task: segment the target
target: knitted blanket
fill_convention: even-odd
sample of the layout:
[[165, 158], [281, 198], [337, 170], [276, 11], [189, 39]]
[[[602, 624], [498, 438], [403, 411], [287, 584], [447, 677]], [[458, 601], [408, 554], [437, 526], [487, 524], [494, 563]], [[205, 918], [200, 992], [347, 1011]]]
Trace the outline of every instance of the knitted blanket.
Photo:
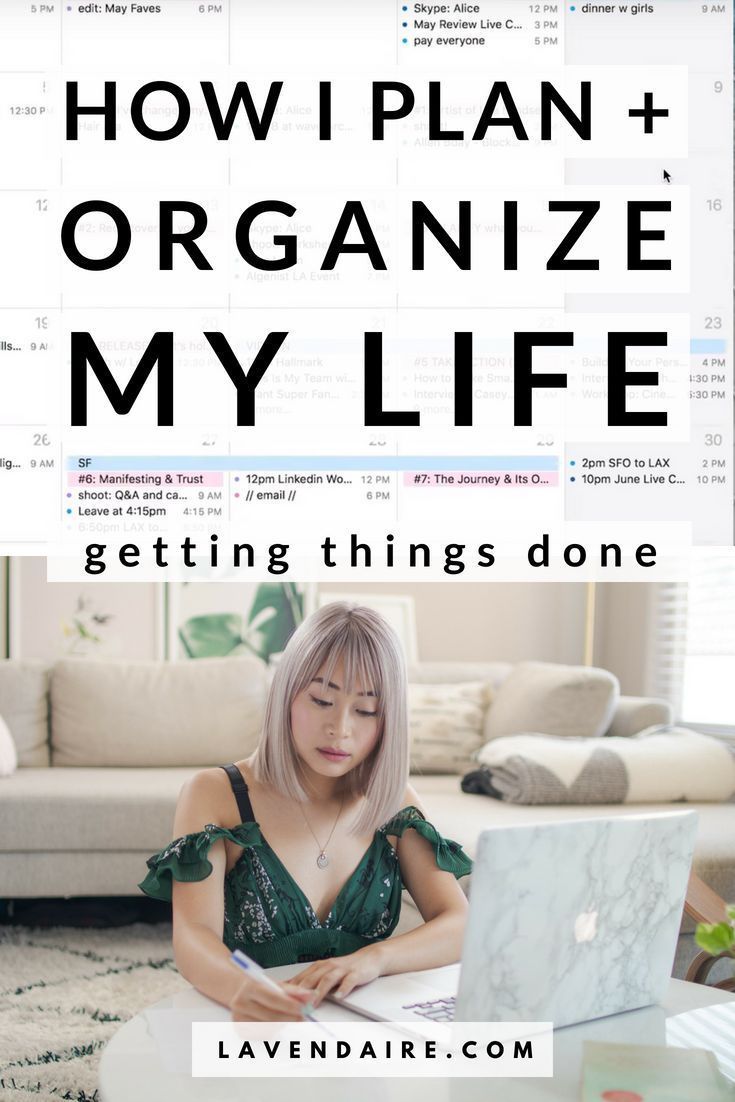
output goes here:
[[489, 741], [477, 754], [479, 767], [462, 778], [462, 790], [483, 793], [516, 804], [602, 804], [685, 801], [721, 801], [729, 799], [735, 792], [735, 755], [728, 745], [718, 739], [682, 728], [648, 728], [634, 737], [574, 738], [527, 734], [508, 736]]

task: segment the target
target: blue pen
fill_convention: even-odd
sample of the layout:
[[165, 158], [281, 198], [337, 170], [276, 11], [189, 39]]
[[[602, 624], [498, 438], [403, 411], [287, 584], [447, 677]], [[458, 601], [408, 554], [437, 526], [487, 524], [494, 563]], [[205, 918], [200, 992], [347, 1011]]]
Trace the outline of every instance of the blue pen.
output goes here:
[[[231, 955], [231, 960], [256, 980], [264, 985], [283, 993], [278, 984], [268, 976], [264, 969], [240, 950], [236, 949]], [[310, 1003], [301, 1006], [302, 1017], [312, 1022], [320, 1024], [314, 1014], [314, 1007]]]

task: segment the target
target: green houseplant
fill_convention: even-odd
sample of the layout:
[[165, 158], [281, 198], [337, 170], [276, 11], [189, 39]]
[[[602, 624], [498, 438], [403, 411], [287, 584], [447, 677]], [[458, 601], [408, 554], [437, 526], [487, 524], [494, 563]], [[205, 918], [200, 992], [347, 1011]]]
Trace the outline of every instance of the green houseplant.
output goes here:
[[[716, 923], [698, 923], [695, 932], [695, 940], [698, 946], [713, 958], [712, 963], [716, 960], [728, 958], [735, 959], [735, 904], [731, 904], [725, 907], [726, 920]], [[730, 990], [735, 989], [735, 978], [723, 981], [718, 985]]]

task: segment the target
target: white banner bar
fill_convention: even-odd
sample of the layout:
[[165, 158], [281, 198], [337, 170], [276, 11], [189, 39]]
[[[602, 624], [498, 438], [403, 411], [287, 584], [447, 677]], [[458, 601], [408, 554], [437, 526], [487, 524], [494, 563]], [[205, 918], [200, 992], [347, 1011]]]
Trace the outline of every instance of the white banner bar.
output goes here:
[[551, 1077], [553, 1073], [553, 1042], [552, 1023], [463, 1023], [443, 1024], [427, 1021], [404, 1023], [378, 1023], [368, 1021], [357, 1023], [273, 1023], [197, 1022], [192, 1024], [192, 1077], [407, 1077], [434, 1076], [463, 1078], [506, 1077]]

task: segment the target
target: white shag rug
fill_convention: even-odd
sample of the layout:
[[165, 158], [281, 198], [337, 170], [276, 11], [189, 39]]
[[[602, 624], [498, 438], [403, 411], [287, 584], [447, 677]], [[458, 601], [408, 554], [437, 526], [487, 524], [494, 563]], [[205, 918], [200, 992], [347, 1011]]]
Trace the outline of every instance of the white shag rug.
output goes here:
[[97, 1069], [102, 1049], [121, 1024], [147, 1006], [188, 985], [177, 972], [173, 961], [170, 924], [138, 924], [107, 929], [0, 927], [0, 1102], [72, 1100], [76, 1102], [99, 1102]]

